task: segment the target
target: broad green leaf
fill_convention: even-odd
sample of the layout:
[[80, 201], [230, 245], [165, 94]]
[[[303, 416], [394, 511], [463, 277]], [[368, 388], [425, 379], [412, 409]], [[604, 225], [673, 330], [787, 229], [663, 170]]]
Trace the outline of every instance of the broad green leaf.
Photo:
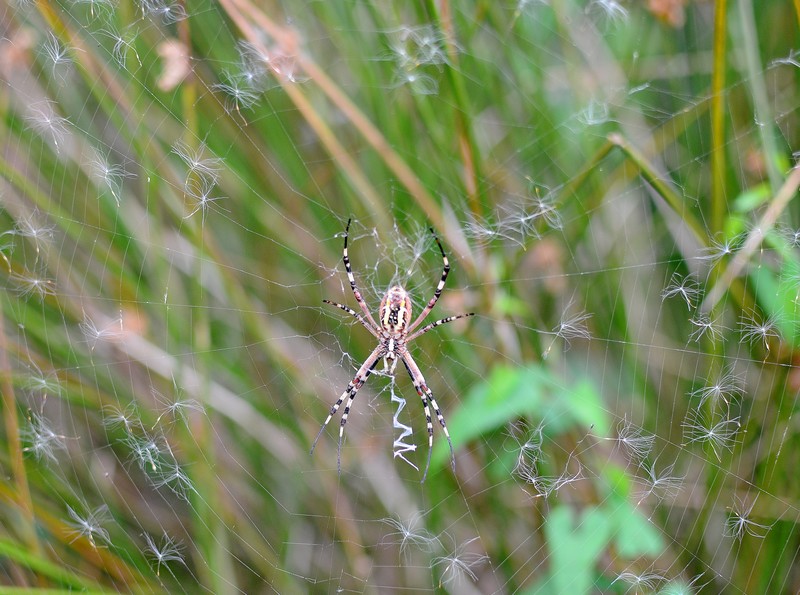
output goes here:
[[733, 205], [734, 211], [741, 213], [747, 213], [763, 205], [771, 197], [771, 192], [768, 184], [762, 183], [743, 192], [734, 199]]
[[[585, 380], [569, 383], [553, 376], [549, 368], [537, 364], [522, 368], [498, 367], [491, 371], [486, 381], [475, 387], [466, 397], [462, 406], [450, 416], [447, 423], [455, 449], [487, 433], [501, 428], [522, 417], [544, 422], [549, 434], [558, 434], [578, 425], [585, 428], [592, 426], [597, 434], [606, 435], [610, 427], [608, 416], [599, 394], [589, 382]], [[442, 464], [447, 456], [446, 445], [439, 441], [433, 456], [433, 465]]]

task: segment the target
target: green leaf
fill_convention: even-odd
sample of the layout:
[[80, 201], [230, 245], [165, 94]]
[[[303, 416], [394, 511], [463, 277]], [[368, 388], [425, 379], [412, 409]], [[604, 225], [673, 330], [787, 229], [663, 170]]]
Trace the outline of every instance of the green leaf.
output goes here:
[[665, 545], [660, 534], [648, 520], [627, 500], [609, 499], [604, 506], [604, 511], [614, 523], [614, 545], [620, 557], [628, 559], [635, 559], [642, 556], [656, 557], [664, 551]]
[[800, 341], [798, 335], [798, 324], [800, 317], [800, 287], [797, 280], [800, 273], [797, 263], [792, 261], [786, 261], [780, 275], [766, 266], [754, 267], [748, 272], [748, 279], [756, 295], [758, 303], [765, 312], [765, 317], [774, 319], [782, 339], [793, 346], [797, 346]]
[[656, 558], [664, 551], [665, 545], [660, 535], [653, 526], [628, 500], [611, 497], [599, 506], [589, 508], [579, 515], [572, 507], [560, 505], [553, 508], [544, 527], [549, 547], [550, 573], [525, 593], [531, 594], [590, 593], [598, 580], [598, 562], [605, 551], [613, 544], [619, 557], [633, 560], [643, 556]]
[[594, 567], [596, 561], [609, 544], [613, 529], [612, 518], [599, 508], [589, 508], [580, 516], [570, 506], [559, 506], [553, 509], [547, 520], [545, 531], [550, 548], [551, 573], [549, 582], [555, 593], [588, 593], [594, 581]]
[[733, 200], [733, 211], [741, 213], [747, 213], [754, 210], [767, 202], [771, 195], [771, 191], [767, 183], [762, 183], [743, 192]]
[[[521, 417], [543, 420], [550, 434], [558, 434], [577, 426], [588, 427], [593, 426], [596, 432], [606, 435], [611, 425], [599, 394], [590, 382], [583, 380], [568, 384], [552, 375], [550, 369], [537, 364], [522, 368], [498, 367], [492, 370], [487, 379], [468, 393], [463, 404], [448, 420], [448, 426], [455, 449], [487, 433], [503, 427]], [[432, 459], [432, 465], [442, 464], [446, 460], [447, 452], [446, 445], [439, 442], [436, 447]]]

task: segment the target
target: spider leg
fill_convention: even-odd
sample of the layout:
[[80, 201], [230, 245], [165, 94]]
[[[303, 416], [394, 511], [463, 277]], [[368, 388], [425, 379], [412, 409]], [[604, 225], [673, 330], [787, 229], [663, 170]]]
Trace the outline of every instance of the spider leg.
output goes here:
[[379, 328], [381, 327], [377, 324], [364, 301], [362, 296], [356, 285], [355, 279], [352, 270], [348, 253], [348, 243], [349, 229], [352, 219], [349, 219], [346, 228], [344, 239], [343, 256], [343, 260], [350, 285], [355, 298], [359, 306], [365, 315], [367, 320], [372, 324], [374, 328]]
[[461, 315], [450, 316], [436, 321], [415, 332], [406, 339], [406, 344], [419, 336], [437, 327], [447, 323], [474, 315], [474, 313], [459, 314]]
[[408, 328], [408, 332], [413, 331], [424, 319], [436, 304], [444, 288], [450, 269], [449, 262], [441, 243], [433, 228], [429, 228], [440, 250], [444, 266], [442, 275], [433, 296], [417, 318]]
[[380, 337], [376, 330], [367, 322], [361, 314], [357, 312], [345, 305], [325, 299], [322, 299], [323, 303], [331, 305], [336, 307], [346, 312], [354, 317], [374, 336], [380, 340]]
[[423, 483], [427, 476], [431, 459], [433, 443], [433, 425], [430, 410], [430, 406], [432, 406], [448, 442], [451, 458], [451, 467], [455, 473], [455, 455], [451, 439], [443, 416], [434, 397], [417, 365], [409, 353], [405, 352], [401, 357], [406, 368], [412, 380], [415, 389], [422, 400], [426, 417], [429, 442], [429, 449], [425, 469], [422, 480]]
[[383, 346], [378, 346], [370, 355], [356, 373], [354, 379], [350, 382], [345, 390], [331, 408], [329, 414], [312, 444], [309, 454], [312, 454], [327, 425], [338, 410], [346, 397], [348, 399], [344, 409], [340, 425], [339, 434], [337, 458], [337, 470], [341, 473], [341, 449], [344, 430], [352, 403], [358, 391], [364, 384], [379, 360], [383, 355]]

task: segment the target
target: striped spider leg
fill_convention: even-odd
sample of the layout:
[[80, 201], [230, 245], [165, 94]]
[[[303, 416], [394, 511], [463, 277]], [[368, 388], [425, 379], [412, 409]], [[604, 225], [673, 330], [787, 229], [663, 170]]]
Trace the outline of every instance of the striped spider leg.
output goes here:
[[[344, 429], [352, 403], [358, 391], [364, 384], [379, 360], [383, 357], [383, 348], [380, 344], [373, 351], [357, 372], [354, 378], [331, 408], [328, 416], [323, 424], [312, 445], [310, 452], [312, 454], [325, 428], [340, 407], [345, 398], [348, 399], [343, 412], [339, 430], [337, 458], [337, 470], [341, 474], [341, 450], [343, 439]], [[355, 315], [357, 316], [357, 313], [350, 311]]]
[[340, 423], [337, 458], [337, 467], [341, 472], [341, 450], [346, 422], [354, 399], [358, 391], [364, 384], [379, 360], [383, 359], [385, 373], [394, 375], [398, 359], [402, 361], [423, 404], [427, 425], [429, 449], [422, 481], [426, 479], [429, 468], [433, 443], [433, 425], [431, 411], [432, 407], [450, 448], [451, 466], [455, 471], [455, 454], [445, 420], [438, 405], [419, 368], [407, 348], [408, 343], [423, 334], [439, 326], [475, 314], [469, 313], [443, 318], [416, 330], [434, 307], [442, 293], [450, 268], [449, 262], [440, 241], [432, 228], [430, 230], [439, 249], [443, 260], [443, 272], [433, 296], [412, 324], [411, 320], [412, 304], [408, 291], [396, 285], [389, 288], [381, 302], [377, 322], [370, 312], [356, 285], [349, 258], [347, 246], [350, 223], [348, 220], [344, 239], [343, 260], [353, 294], [362, 312], [358, 312], [345, 305], [327, 300], [322, 302], [338, 308], [353, 316], [378, 340], [378, 344], [356, 373], [353, 379], [331, 408], [329, 414], [312, 444], [311, 450], [312, 454], [323, 432], [344, 401], [347, 399]]

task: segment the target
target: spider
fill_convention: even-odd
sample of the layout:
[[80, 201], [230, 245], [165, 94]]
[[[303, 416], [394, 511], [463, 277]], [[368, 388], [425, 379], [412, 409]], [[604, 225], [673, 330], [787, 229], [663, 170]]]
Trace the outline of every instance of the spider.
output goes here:
[[416, 330], [436, 304], [443, 290], [450, 269], [450, 265], [441, 243], [434, 230], [430, 228], [431, 233], [440, 250], [444, 265], [443, 272], [433, 296], [416, 319], [411, 323], [412, 309], [411, 298], [406, 290], [398, 285], [390, 287], [382, 299], [378, 315], [380, 324], [374, 319], [356, 285], [348, 254], [348, 237], [351, 220], [348, 221], [344, 236], [343, 261], [354, 297], [363, 313], [357, 312], [345, 305], [328, 300], [322, 302], [338, 308], [353, 316], [378, 340], [378, 344], [356, 373], [353, 379], [333, 405], [311, 447], [312, 454], [324, 430], [343, 402], [347, 398], [340, 424], [337, 457], [337, 469], [341, 473], [341, 452], [344, 430], [353, 400], [379, 361], [383, 358], [384, 372], [393, 376], [398, 360], [402, 361], [424, 406], [429, 442], [429, 448], [426, 465], [422, 480], [424, 482], [430, 465], [433, 442], [433, 426], [430, 410], [432, 406], [450, 447], [451, 465], [455, 471], [455, 458], [452, 444], [445, 420], [433, 395], [427, 384], [423, 375], [407, 348], [408, 344], [421, 335], [439, 326], [475, 314], [469, 313], [443, 318]]

